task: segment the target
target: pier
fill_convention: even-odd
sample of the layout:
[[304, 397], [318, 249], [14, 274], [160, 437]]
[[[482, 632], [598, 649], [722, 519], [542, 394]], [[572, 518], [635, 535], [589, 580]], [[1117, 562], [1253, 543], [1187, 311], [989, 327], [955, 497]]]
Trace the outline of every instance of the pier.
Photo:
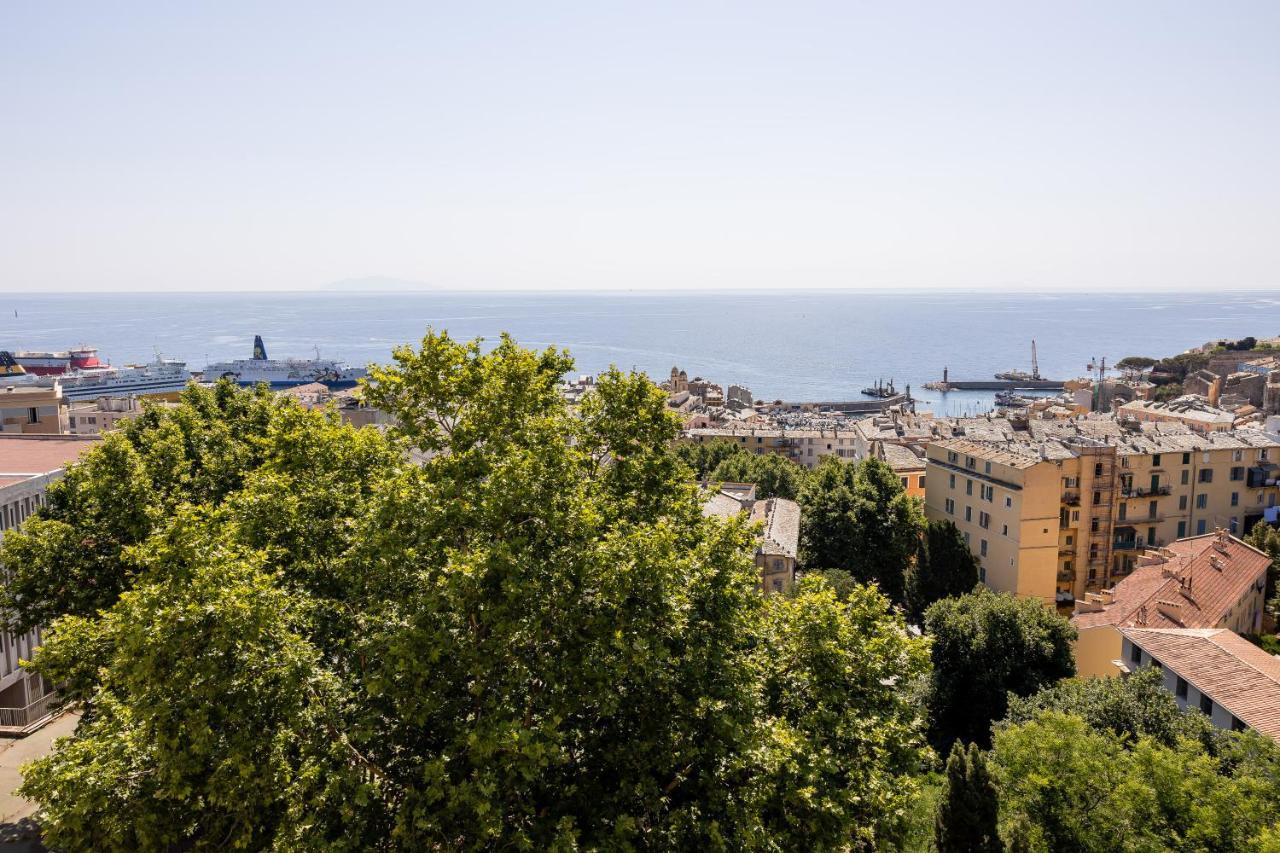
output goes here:
[[783, 402], [779, 405], [770, 406], [773, 410], [799, 411], [829, 411], [847, 414], [876, 414], [894, 406], [914, 402], [907, 392], [890, 397], [864, 400], [811, 402]]
[[993, 380], [975, 381], [945, 381], [926, 385], [927, 388], [944, 392], [954, 390], [1037, 390], [1060, 391], [1065, 389], [1065, 383], [1061, 381], [1041, 379], [1037, 380]]

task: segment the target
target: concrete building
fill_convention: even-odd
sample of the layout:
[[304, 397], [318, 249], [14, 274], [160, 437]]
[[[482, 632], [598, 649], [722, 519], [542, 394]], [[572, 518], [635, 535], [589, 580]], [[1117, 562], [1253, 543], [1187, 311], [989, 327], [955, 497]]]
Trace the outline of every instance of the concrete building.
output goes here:
[[1118, 674], [1122, 656], [1121, 628], [1222, 628], [1241, 633], [1256, 633], [1261, 629], [1269, 556], [1219, 530], [1212, 534], [1177, 541], [1142, 555], [1135, 570], [1113, 587], [1077, 600], [1071, 621], [1078, 633], [1075, 649], [1078, 675], [1105, 677]]
[[979, 558], [983, 580], [995, 589], [1064, 604], [1113, 585], [1133, 569], [1140, 551], [1221, 528], [1242, 536], [1277, 503], [1277, 479], [1280, 443], [1258, 429], [1198, 434], [1176, 425], [1099, 420], [1033, 422], [1031, 430], [1004, 441], [953, 439], [931, 443], [927, 449], [925, 512], [930, 519], [954, 520]]
[[117, 429], [123, 422], [138, 416], [144, 411], [141, 400], [136, 397], [101, 397], [94, 401], [72, 402], [68, 410], [68, 433], [78, 435], [97, 435]]
[[[6, 436], [0, 436], [0, 539], [8, 531], [18, 527], [44, 503], [48, 485], [63, 476], [65, 468], [96, 442], [91, 438], [66, 436]], [[41, 633], [36, 629], [18, 637], [0, 632], [0, 732], [13, 733], [25, 731], [39, 724], [47, 717], [53, 689], [40, 678], [22, 669], [18, 661], [30, 659], [34, 649], [40, 645]]]
[[[794, 501], [780, 498], [756, 499], [755, 485], [739, 483], [718, 483], [718, 490], [705, 494], [703, 510], [704, 515], [730, 519], [742, 513], [748, 513], [749, 521], [760, 526], [754, 560], [760, 572], [761, 588], [764, 595], [790, 591], [795, 581], [800, 519], [800, 508]], [[704, 483], [704, 489], [709, 489], [709, 485]]]
[[806, 467], [813, 468], [826, 456], [832, 455], [845, 460], [854, 460], [854, 435], [851, 430], [829, 429], [786, 429], [775, 427], [720, 427], [688, 429], [682, 434], [685, 440], [700, 443], [722, 440], [739, 444], [743, 449], [756, 454], [775, 453]]
[[58, 383], [50, 387], [24, 386], [0, 386], [0, 433], [37, 434], [55, 435], [67, 433], [69, 426], [67, 404]]
[[1123, 628], [1122, 665], [1126, 673], [1147, 666], [1159, 666], [1163, 673], [1164, 687], [1175, 696], [1179, 707], [1197, 709], [1208, 716], [1216, 727], [1227, 730], [1252, 729], [1274, 740], [1280, 740], [1280, 660], [1227, 629], [1175, 629]]

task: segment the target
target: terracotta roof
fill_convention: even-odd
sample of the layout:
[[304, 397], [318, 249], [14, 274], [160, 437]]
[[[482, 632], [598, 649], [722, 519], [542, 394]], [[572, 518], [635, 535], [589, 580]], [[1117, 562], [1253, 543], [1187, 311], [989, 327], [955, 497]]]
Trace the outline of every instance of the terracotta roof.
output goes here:
[[1218, 626], [1254, 584], [1264, 583], [1270, 557], [1230, 535], [1216, 533], [1173, 541], [1167, 548], [1144, 554], [1135, 570], [1110, 590], [1077, 603], [1077, 610], [1071, 621], [1078, 630], [1102, 626], [1161, 628], [1213, 628]]
[[1280, 660], [1230, 631], [1223, 629], [1155, 629], [1125, 628], [1120, 632], [1167, 668], [1183, 678], [1252, 729], [1280, 741]]
[[100, 436], [8, 436], [0, 435], [0, 478], [17, 478], [24, 479], [58, 470], [77, 460], [82, 453], [95, 446]]

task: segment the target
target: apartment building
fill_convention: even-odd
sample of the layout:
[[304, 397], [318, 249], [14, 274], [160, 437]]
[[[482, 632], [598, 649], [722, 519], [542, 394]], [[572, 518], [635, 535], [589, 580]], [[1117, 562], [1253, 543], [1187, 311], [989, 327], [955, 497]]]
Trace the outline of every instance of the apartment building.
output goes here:
[[926, 464], [921, 450], [918, 454], [916, 446], [879, 442], [873, 444], [871, 455], [887, 464], [899, 478], [904, 491], [909, 495], [923, 500], [925, 495], [926, 476], [925, 472]]
[[794, 429], [749, 427], [745, 428], [728, 427], [724, 428], [696, 428], [687, 430], [683, 433], [685, 440], [700, 443], [721, 440], [736, 443], [749, 452], [758, 454], [775, 453], [806, 467], [813, 468], [827, 455], [850, 461], [855, 459], [853, 430], [843, 429]]
[[[66, 467], [96, 442], [92, 437], [68, 436], [20, 436], [2, 435], [0, 439], [0, 539], [9, 531], [19, 526], [45, 502], [45, 494], [49, 484], [60, 478]], [[53, 689], [40, 678], [21, 669], [19, 661], [31, 659], [33, 650], [40, 645], [41, 631], [37, 628], [18, 637], [0, 632], [0, 733], [22, 732], [40, 723], [48, 714]]]
[[1003, 441], [956, 439], [933, 442], [927, 449], [925, 510], [928, 518], [954, 520], [979, 558], [984, 581], [995, 589], [1064, 604], [1113, 585], [1133, 569], [1142, 550], [1222, 528], [1241, 536], [1269, 512], [1275, 513], [1280, 443], [1257, 429], [1198, 434], [1179, 424], [1101, 421], [1039, 422], [1034, 429]]
[[125, 421], [137, 417], [143, 413], [143, 403], [138, 397], [101, 397], [94, 401], [73, 402], [69, 408], [68, 433], [79, 435], [97, 435], [118, 429]]
[[68, 431], [67, 402], [63, 396], [60, 385], [56, 383], [50, 387], [36, 386], [0, 386], [0, 434], [62, 434]]
[[1123, 663], [1121, 630], [1125, 628], [1167, 628], [1226, 629], [1239, 633], [1257, 633], [1261, 627], [1270, 556], [1219, 529], [1211, 534], [1176, 541], [1165, 547], [1148, 551], [1139, 558], [1137, 568], [1113, 587], [1077, 600], [1071, 622], [1077, 631], [1075, 653], [1078, 675], [1108, 677], [1121, 673]]

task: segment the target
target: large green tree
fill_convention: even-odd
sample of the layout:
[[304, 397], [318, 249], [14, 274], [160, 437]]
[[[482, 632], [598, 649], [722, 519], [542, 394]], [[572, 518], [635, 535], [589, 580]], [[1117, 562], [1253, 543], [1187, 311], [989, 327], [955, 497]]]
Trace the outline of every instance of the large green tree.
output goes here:
[[1005, 717], [1009, 695], [1028, 697], [1047, 685], [1075, 674], [1072, 644], [1076, 633], [1067, 620], [1036, 599], [1019, 599], [981, 587], [964, 596], [943, 599], [930, 606], [925, 615], [926, 631], [931, 636], [933, 671], [930, 689], [933, 735], [937, 748], [948, 748], [954, 740], [990, 745], [992, 723]]
[[706, 480], [721, 462], [738, 455], [746, 455], [746, 451], [739, 443], [723, 439], [718, 439], [706, 442], [679, 441], [674, 448], [677, 457], [692, 469], [696, 480]]
[[777, 498], [795, 499], [803, 485], [806, 469], [779, 454], [757, 454], [740, 453], [729, 457], [719, 463], [709, 476], [710, 481], [721, 482], [739, 482], [756, 484], [758, 498]]
[[894, 603], [901, 604], [905, 601], [906, 574], [919, 551], [925, 520], [918, 500], [906, 494], [899, 479], [887, 464], [874, 458], [850, 465], [828, 456], [805, 480], [797, 499], [803, 510], [801, 524], [801, 560], [807, 566], [844, 569], [860, 582], [876, 584]]
[[[894, 839], [923, 757], [920, 715], [906, 688], [927, 669], [927, 642], [912, 638], [881, 595], [861, 587], [842, 603], [823, 584], [804, 584], [796, 596], [761, 597], [746, 522], [703, 518], [696, 489], [671, 446], [678, 426], [647, 379], [612, 371], [571, 414], [555, 388], [572, 363], [562, 351], [529, 352], [505, 337], [492, 349], [429, 332], [418, 348], [397, 348], [394, 365], [374, 369], [366, 397], [400, 424], [389, 433], [343, 426], [335, 415], [228, 389], [194, 395], [141, 429], [151, 442], [107, 443], [70, 474], [59, 521], [78, 535], [109, 529], [96, 502], [117, 488], [146, 511], [104, 551], [114, 585], [87, 602], [52, 583], [62, 538], [32, 534], [22, 546], [50, 569], [28, 613], [53, 619], [35, 665], [86, 710], [77, 736], [31, 766], [23, 791], [40, 804], [47, 842], [61, 849], [798, 849], [869, 849]], [[259, 413], [253, 428], [224, 437], [210, 404]], [[200, 423], [188, 446], [178, 423]]]
[[933, 520], [928, 523], [919, 554], [906, 579], [906, 598], [911, 618], [919, 622], [930, 605], [944, 598], [962, 595], [972, 590], [979, 582], [979, 563], [956, 525], [949, 520]]
[[967, 748], [956, 740], [946, 763], [944, 788], [937, 810], [935, 828], [935, 844], [937, 853], [1001, 853], [1004, 849], [998, 831], [998, 796], [983, 754], [974, 743]]

